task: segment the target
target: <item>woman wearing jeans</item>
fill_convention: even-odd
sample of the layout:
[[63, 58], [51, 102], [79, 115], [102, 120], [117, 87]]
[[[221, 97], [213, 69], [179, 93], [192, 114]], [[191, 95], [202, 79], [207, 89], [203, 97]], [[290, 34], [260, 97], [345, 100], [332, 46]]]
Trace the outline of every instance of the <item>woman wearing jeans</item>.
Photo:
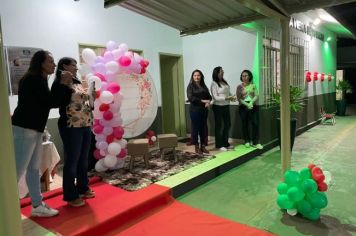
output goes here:
[[[190, 103], [190, 108], [189, 108], [191, 120], [192, 128], [192, 138], [191, 142], [195, 147], [195, 152], [200, 154], [203, 153], [209, 153], [205, 146], [205, 140], [207, 135], [205, 127], [207, 127], [208, 109], [212, 98], [207, 87], [206, 86], [204, 81], [204, 77], [203, 73], [199, 70], [194, 70], [192, 73], [190, 82], [187, 88], [187, 96]], [[200, 148], [199, 146], [198, 135], [200, 140]]]
[[[91, 128], [93, 120], [92, 109], [93, 96], [88, 94], [84, 89], [79, 79], [76, 78], [77, 70], [77, 63], [73, 58], [65, 57], [59, 60], [55, 80], [52, 86], [52, 92], [55, 96], [59, 107], [60, 117], [58, 121], [58, 127], [62, 140], [65, 154], [63, 172], [63, 198], [70, 206], [77, 207], [85, 205], [85, 201], [83, 199], [95, 197], [95, 193], [88, 187], [88, 178], [87, 174], [88, 168], [88, 161], [91, 139]], [[71, 87], [67, 87], [60, 84], [60, 77], [64, 70], [72, 75]]]
[[230, 92], [230, 87], [224, 78], [224, 72], [221, 66], [214, 68], [212, 76], [213, 80], [211, 87], [211, 92], [213, 99], [213, 104], [212, 108], [214, 113], [215, 123], [215, 147], [223, 151], [228, 151], [226, 150], [231, 147], [228, 141], [229, 137], [229, 130], [231, 125], [230, 116], [230, 110], [229, 106], [231, 101], [235, 99]]
[[[56, 105], [48, 86], [48, 76], [53, 74], [56, 65], [50, 52], [41, 50], [34, 54], [31, 60], [30, 65], [28, 70], [19, 83], [18, 99], [18, 103], [13, 115], [12, 120], [15, 151], [16, 160], [17, 178], [19, 180], [26, 170], [26, 182], [28, 186], [32, 204], [32, 208], [31, 215], [39, 217], [50, 217], [58, 214], [58, 210], [51, 208], [43, 202], [40, 185], [40, 181], [39, 166], [42, 155], [42, 137], [49, 114], [50, 109]], [[70, 73], [62, 73], [59, 83], [64, 87], [69, 86], [70, 80]]]

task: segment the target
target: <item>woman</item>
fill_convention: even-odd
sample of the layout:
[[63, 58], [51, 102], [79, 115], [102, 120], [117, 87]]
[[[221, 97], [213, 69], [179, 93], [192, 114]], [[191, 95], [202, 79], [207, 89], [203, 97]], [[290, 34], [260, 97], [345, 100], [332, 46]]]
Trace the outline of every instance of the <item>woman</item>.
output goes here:
[[[242, 83], [237, 87], [236, 94], [237, 99], [240, 105], [239, 108], [239, 112], [242, 122], [242, 128], [243, 136], [245, 143], [245, 147], [249, 147], [252, 145], [258, 149], [262, 149], [263, 147], [259, 142], [259, 137], [258, 116], [258, 112], [256, 104], [255, 104], [258, 98], [258, 91], [256, 87], [253, 83], [253, 76], [250, 70], [243, 70], [241, 74], [240, 79]], [[250, 135], [249, 128], [251, 124], [251, 133]]]
[[215, 123], [215, 147], [223, 151], [227, 151], [228, 148], [230, 148], [230, 144], [228, 143], [229, 135], [229, 130], [231, 125], [230, 116], [230, 111], [229, 107], [230, 101], [234, 101], [234, 96], [231, 95], [230, 91], [230, 87], [224, 78], [224, 72], [221, 66], [219, 66], [214, 68], [212, 75], [213, 81], [211, 85], [211, 92], [213, 99], [213, 104], [212, 108], [214, 113]]
[[[91, 139], [91, 128], [93, 120], [91, 101], [91, 97], [84, 89], [79, 79], [76, 78], [77, 72], [77, 62], [73, 58], [65, 57], [59, 60], [56, 73], [56, 77], [51, 89], [57, 100], [59, 107], [60, 117], [58, 121], [58, 126], [64, 149], [65, 154], [63, 172], [63, 198], [70, 206], [77, 207], [85, 205], [85, 201], [83, 199], [95, 197], [95, 193], [88, 187], [88, 178], [87, 174], [88, 166], [88, 161]], [[72, 84], [70, 88], [62, 85], [60, 82], [60, 78], [63, 71], [69, 72], [72, 76]]]
[[[28, 186], [32, 205], [31, 216], [44, 217], [50, 217], [58, 214], [58, 210], [51, 208], [42, 201], [43, 199], [41, 192], [40, 183], [39, 166], [42, 155], [42, 137], [49, 114], [50, 109], [56, 106], [48, 86], [48, 76], [54, 73], [55, 67], [54, 59], [49, 51], [40, 50], [34, 54], [31, 59], [29, 69], [19, 82], [18, 103], [12, 118], [16, 162], [17, 176], [18, 181], [26, 170], [26, 182]], [[58, 80], [64, 87], [69, 85], [70, 79], [69, 73], [64, 73]]]
[[[192, 128], [192, 139], [191, 141], [194, 146], [195, 144], [195, 152], [199, 154], [205, 153], [209, 153], [205, 146], [204, 141], [207, 134], [205, 133], [207, 124], [208, 112], [208, 108], [212, 99], [211, 95], [210, 95], [209, 91], [204, 82], [204, 77], [203, 73], [199, 70], [193, 70], [191, 77], [190, 82], [187, 88], [187, 96], [190, 103], [190, 113]], [[198, 135], [200, 139], [200, 145], [199, 147]]]

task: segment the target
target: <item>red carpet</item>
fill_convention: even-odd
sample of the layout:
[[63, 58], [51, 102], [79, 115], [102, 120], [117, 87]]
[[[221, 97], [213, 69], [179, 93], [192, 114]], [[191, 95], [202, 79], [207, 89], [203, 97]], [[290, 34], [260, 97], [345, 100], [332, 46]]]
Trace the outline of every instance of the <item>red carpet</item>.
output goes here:
[[[188, 206], [174, 200], [171, 196], [170, 189], [162, 186], [153, 184], [148, 187], [138, 191], [132, 192], [128, 192], [121, 189], [102, 182], [96, 182], [90, 186], [96, 193], [96, 197], [92, 199], [88, 199], [86, 206], [77, 208], [69, 207], [62, 199], [61, 190], [57, 190], [47, 193], [47, 203], [60, 211], [59, 216], [48, 218], [30, 218], [45, 228], [60, 235], [84, 235], [88, 236], [95, 235], [129, 235], [156, 236], [167, 235], [171, 236], [180, 235], [243, 235], [247, 236], [252, 235], [260, 236], [265, 235], [273, 235], [266, 232], [222, 218], [213, 215]], [[23, 200], [22, 214], [30, 217], [31, 206], [25, 204], [27, 200]]]
[[223, 236], [227, 235], [256, 236], [271, 236], [273, 234], [254, 228], [225, 219], [191, 207], [177, 201], [172, 201], [169, 205], [158, 212], [132, 226], [125, 229], [118, 229], [106, 235], [109, 236], [114, 236], [118, 235], [123, 236], [203, 236]]

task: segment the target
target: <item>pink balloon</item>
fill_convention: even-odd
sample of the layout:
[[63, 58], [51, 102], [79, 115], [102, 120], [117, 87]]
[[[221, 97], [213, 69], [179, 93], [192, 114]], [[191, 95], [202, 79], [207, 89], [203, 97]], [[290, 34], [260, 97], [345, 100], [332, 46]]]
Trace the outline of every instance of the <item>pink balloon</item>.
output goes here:
[[103, 158], [104, 157], [100, 154], [100, 150], [98, 149], [96, 149], [93, 154], [94, 157], [96, 157], [94, 158], [98, 160]]
[[131, 63], [131, 59], [129, 57], [125, 56], [121, 56], [118, 61], [120, 65], [125, 67], [130, 65]]
[[107, 149], [108, 145], [108, 143], [104, 141], [100, 141], [102, 142], [98, 142], [96, 146], [98, 149], [103, 150]]
[[113, 113], [110, 111], [105, 111], [103, 114], [103, 118], [106, 120], [111, 120], [113, 117]]
[[99, 73], [95, 73], [94, 75], [98, 77], [98, 79], [99, 77], [101, 81], [106, 81], [105, 76]]
[[118, 158], [124, 158], [127, 154], [127, 150], [124, 148], [123, 147], [118, 155]]
[[99, 124], [93, 126], [93, 131], [95, 134], [99, 134], [102, 133], [102, 132], [104, 128], [104, 127]]
[[115, 94], [119, 92], [120, 91], [120, 87], [117, 83], [113, 82], [112, 82], [107, 86], [107, 90], [112, 93]]
[[113, 128], [109, 126], [108, 126], [104, 127], [102, 134], [103, 133], [105, 135], [111, 135], [113, 132]]
[[98, 119], [94, 119], [94, 125], [93, 123], [94, 126], [99, 124], [99, 120]]

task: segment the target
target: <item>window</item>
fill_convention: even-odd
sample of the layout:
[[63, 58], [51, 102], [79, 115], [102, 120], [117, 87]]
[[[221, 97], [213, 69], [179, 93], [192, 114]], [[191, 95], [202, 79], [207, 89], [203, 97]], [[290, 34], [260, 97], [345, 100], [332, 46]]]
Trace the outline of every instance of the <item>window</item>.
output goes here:
[[[263, 92], [265, 104], [270, 107], [271, 102], [269, 101], [274, 89], [280, 85], [280, 41], [270, 38], [265, 37], [263, 40], [263, 64], [262, 68], [263, 84]], [[289, 61], [290, 71], [290, 84], [294, 86], [300, 87], [304, 87], [304, 74], [308, 67], [305, 63], [306, 56], [305, 49], [306, 41], [301, 41], [303, 40], [292, 38], [290, 45], [290, 57]]]

